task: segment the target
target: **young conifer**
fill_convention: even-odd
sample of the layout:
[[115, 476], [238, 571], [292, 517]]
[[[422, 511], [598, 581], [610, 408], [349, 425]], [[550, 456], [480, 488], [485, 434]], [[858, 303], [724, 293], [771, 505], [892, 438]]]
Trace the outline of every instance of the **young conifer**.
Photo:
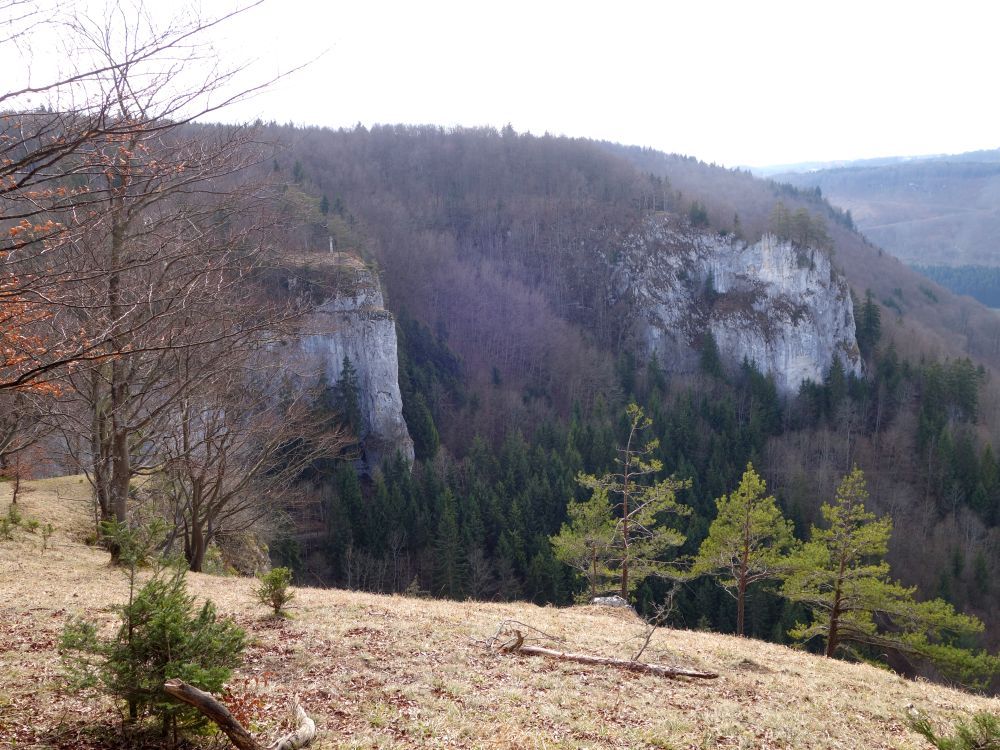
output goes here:
[[707, 538], [702, 542], [692, 569], [694, 575], [720, 575], [719, 583], [737, 599], [737, 635], [743, 635], [746, 592], [750, 585], [780, 576], [785, 555], [796, 544], [791, 523], [784, 518], [773, 496], [765, 496], [766, 484], [757, 474], [749, 462], [737, 490], [716, 500], [717, 516], [710, 526]]
[[840, 483], [834, 504], [823, 504], [821, 511], [827, 527], [812, 529], [810, 540], [790, 560], [782, 594], [791, 600], [805, 605], [812, 613], [812, 622], [795, 626], [789, 634], [802, 641], [818, 637], [826, 639], [825, 655], [832, 657], [847, 644], [893, 649], [934, 663], [944, 676], [972, 686], [1000, 671], [1000, 658], [961, 647], [960, 640], [983, 631], [983, 624], [977, 618], [956, 612], [952, 605], [940, 599], [916, 601], [914, 587], [905, 587], [889, 578], [889, 565], [884, 559], [892, 529], [889, 518], [878, 519], [863, 506], [868, 496], [863, 473], [856, 467]]
[[[652, 481], [653, 477], [662, 471], [663, 462], [653, 456], [659, 445], [658, 440], [650, 440], [640, 447], [641, 433], [653, 424], [638, 405], [632, 403], [627, 408], [629, 431], [626, 445], [618, 450], [618, 470], [599, 477], [582, 473], [577, 478], [578, 483], [608, 500], [615, 523], [607, 560], [619, 580], [620, 595], [624, 598], [647, 574], [670, 574], [670, 566], [663, 558], [669, 550], [682, 544], [685, 538], [683, 534], [666, 523], [666, 515], [688, 515], [691, 509], [677, 502], [676, 491], [690, 486], [690, 482], [671, 477], [658, 481]], [[592, 497], [592, 502], [599, 504], [599, 500]]]

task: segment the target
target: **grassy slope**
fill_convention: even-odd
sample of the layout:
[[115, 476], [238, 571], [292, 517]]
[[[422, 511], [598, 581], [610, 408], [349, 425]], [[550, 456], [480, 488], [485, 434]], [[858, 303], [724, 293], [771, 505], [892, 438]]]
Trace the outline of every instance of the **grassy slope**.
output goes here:
[[[369, 595], [336, 590], [298, 589], [293, 619], [274, 621], [253, 601], [251, 580], [191, 574], [191, 590], [210, 599], [249, 631], [252, 644], [233, 683], [262, 738], [275, 735], [292, 693], [298, 693], [322, 730], [316, 748], [380, 747], [545, 748], [919, 748], [927, 746], [904, 726], [905, 707], [911, 703], [941, 722], [984, 709], [1000, 712], [1000, 702], [921, 682], [909, 682], [874, 667], [837, 662], [762, 642], [698, 632], [658, 630], [644, 658], [721, 672], [717, 682], [671, 680], [531, 658], [495, 655], [474, 642], [493, 633], [502, 619], [513, 618], [564, 639], [568, 648], [627, 658], [636, 647], [643, 625], [631, 614], [590, 607], [559, 609], [520, 604], [461, 603]], [[68, 617], [81, 614], [101, 621], [112, 632], [115, 619], [112, 605], [125, 597], [123, 576], [107, 566], [107, 555], [80, 542], [91, 525], [84, 485], [72, 477], [31, 483], [34, 488], [19, 504], [26, 516], [53, 522], [58, 528], [43, 555], [40, 538], [22, 531], [0, 546], [0, 747], [68, 747], [107, 746], [93, 727], [115, 728], [118, 716], [109, 701], [96, 695], [71, 695], [61, 688], [56, 640]], [[6, 513], [9, 495], [0, 493], [0, 513]]]

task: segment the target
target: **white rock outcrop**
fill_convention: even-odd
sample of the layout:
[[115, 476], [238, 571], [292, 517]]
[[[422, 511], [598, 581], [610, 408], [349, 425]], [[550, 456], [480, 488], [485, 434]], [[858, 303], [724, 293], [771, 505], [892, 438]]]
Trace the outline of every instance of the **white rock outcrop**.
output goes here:
[[846, 372], [861, 376], [862, 364], [855, 337], [855, 325], [851, 295], [846, 281], [834, 270], [827, 254], [819, 249], [802, 249], [768, 234], [752, 245], [735, 238], [697, 232], [678, 219], [661, 219], [647, 225], [646, 231], [629, 239], [616, 271], [618, 293], [627, 295], [639, 316], [637, 331], [649, 355], [657, 355], [667, 372], [690, 372], [697, 368], [700, 348], [707, 332], [711, 332], [723, 361], [736, 367], [746, 358], [762, 372], [772, 375], [780, 392], [795, 393], [804, 380], [822, 382], [835, 357], [840, 360]]
[[414, 459], [414, 447], [403, 416], [398, 376], [397, 341], [394, 318], [385, 308], [378, 277], [355, 257], [342, 255], [338, 267], [338, 293], [324, 303], [305, 321], [300, 345], [307, 361], [315, 371], [324, 373], [331, 386], [336, 383], [342, 372], [344, 357], [348, 357], [357, 375], [362, 426], [359, 437], [363, 450], [363, 467], [372, 470], [398, 451], [411, 464]]

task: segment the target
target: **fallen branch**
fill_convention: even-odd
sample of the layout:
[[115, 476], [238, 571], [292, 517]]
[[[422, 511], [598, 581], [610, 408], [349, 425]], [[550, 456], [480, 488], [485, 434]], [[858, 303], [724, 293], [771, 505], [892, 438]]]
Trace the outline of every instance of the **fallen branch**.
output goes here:
[[164, 683], [163, 689], [169, 695], [194, 707], [219, 726], [221, 730], [239, 750], [298, 750], [310, 744], [315, 737], [316, 731], [314, 720], [310, 719], [296, 698], [295, 711], [298, 729], [276, 740], [268, 746], [260, 745], [250, 734], [232, 715], [226, 707], [212, 695], [175, 678]]
[[[501, 621], [496, 631], [488, 639], [471, 639], [473, 642], [491, 649], [499, 647], [503, 650], [510, 645], [508, 642], [501, 642], [501, 638], [508, 632], [516, 632], [520, 637], [520, 631], [511, 626], [520, 626], [541, 636], [548, 640], [564, 644], [564, 640], [555, 636], [551, 635], [532, 626], [517, 620], [506, 619]], [[521, 643], [525, 640], [521, 635]]]
[[537, 646], [524, 645], [524, 638], [520, 631], [514, 630], [515, 638], [500, 646], [501, 652], [538, 656], [542, 656], [591, 665], [608, 666], [635, 672], [652, 674], [670, 678], [683, 677], [705, 679], [715, 679], [719, 674], [696, 670], [607, 657], [561, 651]]
[[310, 744], [315, 737], [316, 731], [314, 720], [310, 719], [296, 697], [295, 706], [295, 713], [297, 725], [297, 729], [272, 743], [267, 750], [298, 750]]

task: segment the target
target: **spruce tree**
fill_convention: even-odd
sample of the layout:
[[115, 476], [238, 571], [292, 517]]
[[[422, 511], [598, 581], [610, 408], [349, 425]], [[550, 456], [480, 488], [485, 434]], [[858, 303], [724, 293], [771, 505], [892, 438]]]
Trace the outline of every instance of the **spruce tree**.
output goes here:
[[164, 565], [162, 560], [150, 579], [140, 588], [138, 584], [138, 568], [148, 560], [156, 533], [145, 534], [127, 529], [124, 524], [110, 524], [106, 532], [119, 546], [129, 583], [129, 601], [120, 608], [120, 628], [112, 639], [101, 638], [96, 624], [83, 619], [72, 619], [67, 623], [60, 642], [60, 649], [70, 682], [80, 687], [97, 685], [125, 703], [130, 722], [151, 715], [159, 719], [162, 735], [176, 734], [178, 730], [203, 724], [204, 716], [195, 709], [175, 701], [163, 692], [163, 684], [168, 679], [179, 678], [203, 690], [218, 693], [238, 664], [246, 642], [245, 633], [232, 620], [218, 618], [213, 603], [207, 600], [197, 608], [194, 596], [187, 592], [184, 563]]
[[345, 354], [339, 379], [335, 387], [335, 400], [336, 408], [344, 424], [355, 436], [359, 436], [362, 424], [360, 404], [360, 390], [357, 373], [349, 357]]
[[445, 490], [434, 546], [435, 559], [434, 568], [435, 593], [446, 598], [455, 599], [461, 598], [464, 592], [465, 564], [466, 557], [460, 534], [454, 498], [450, 490]]
[[879, 305], [875, 300], [872, 291], [867, 289], [864, 303], [860, 305], [855, 301], [856, 317], [856, 339], [861, 353], [867, 357], [871, 356], [877, 344], [881, 334], [881, 317]]

